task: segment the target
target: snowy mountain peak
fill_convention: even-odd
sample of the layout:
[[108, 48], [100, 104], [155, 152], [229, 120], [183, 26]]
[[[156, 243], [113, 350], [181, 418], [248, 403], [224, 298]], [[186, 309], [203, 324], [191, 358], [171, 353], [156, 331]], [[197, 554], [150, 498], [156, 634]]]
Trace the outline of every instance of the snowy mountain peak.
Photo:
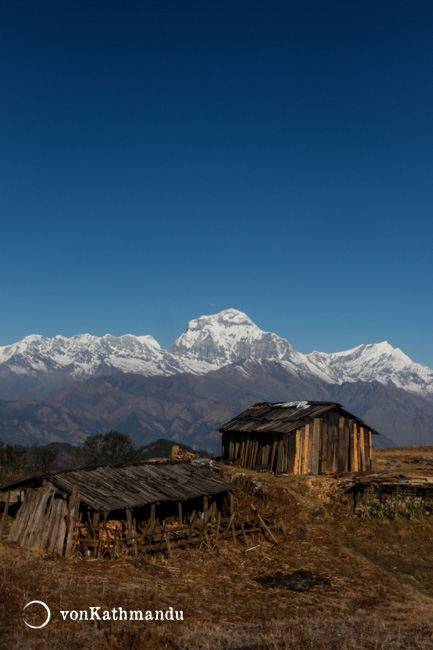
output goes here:
[[261, 332], [257, 325], [244, 313], [233, 308], [229, 308], [216, 314], [208, 315], [204, 315], [190, 321], [189, 322], [185, 333], [199, 331], [213, 332], [214, 336], [230, 328], [235, 328], [243, 327], [248, 329], [257, 333]]
[[238, 338], [236, 339], [247, 337], [251, 340], [262, 337], [263, 333], [253, 321], [244, 313], [234, 309], [226, 309], [216, 314], [200, 316], [199, 318], [189, 321], [188, 326], [184, 334], [179, 337], [174, 345], [176, 345], [181, 339], [184, 346], [193, 345], [198, 339], [202, 339], [210, 335], [215, 339], [219, 338], [224, 339], [228, 337]]
[[175, 342], [169, 350], [172, 354], [184, 358], [190, 362], [196, 361], [206, 365], [209, 370], [246, 359], [257, 359], [280, 360], [289, 356], [294, 351], [288, 342], [275, 334], [263, 331], [244, 313], [234, 309], [227, 309], [215, 314], [202, 316], [189, 322], [186, 330]]
[[328, 381], [340, 384], [344, 382], [364, 381], [368, 382], [375, 381], [396, 386], [412, 392], [425, 393], [433, 393], [433, 371], [428, 367], [415, 363], [401, 350], [385, 341], [377, 344], [364, 344], [348, 350], [335, 353], [324, 353], [316, 351], [306, 355], [313, 372], [320, 371], [323, 375], [327, 375]]

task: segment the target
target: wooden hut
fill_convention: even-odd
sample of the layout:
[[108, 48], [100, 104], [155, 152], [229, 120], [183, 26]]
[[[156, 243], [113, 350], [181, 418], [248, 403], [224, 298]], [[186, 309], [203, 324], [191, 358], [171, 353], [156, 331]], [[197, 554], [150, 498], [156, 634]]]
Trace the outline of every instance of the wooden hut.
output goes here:
[[254, 469], [266, 469], [275, 473], [306, 474], [318, 474], [326, 472], [361, 471], [371, 470], [372, 454], [372, 436], [378, 433], [360, 419], [343, 409], [341, 405], [333, 402], [303, 401], [280, 403], [259, 403], [250, 407], [219, 428], [222, 433], [222, 454], [224, 459], [232, 461], [241, 466]]
[[206, 537], [211, 527], [218, 527], [220, 537], [224, 536], [224, 521], [229, 520], [232, 529], [225, 531], [231, 536], [236, 534], [233, 527], [231, 483], [220, 478], [210, 469], [196, 467], [186, 462], [147, 463], [129, 465], [94, 467], [46, 474], [17, 481], [0, 487], [5, 506], [0, 526], [2, 530], [7, 512], [15, 516], [9, 534], [9, 539], [30, 550], [37, 548], [67, 557], [76, 552], [85, 557], [118, 557], [129, 553], [137, 554], [155, 550], [170, 553], [171, 547], [197, 543]]

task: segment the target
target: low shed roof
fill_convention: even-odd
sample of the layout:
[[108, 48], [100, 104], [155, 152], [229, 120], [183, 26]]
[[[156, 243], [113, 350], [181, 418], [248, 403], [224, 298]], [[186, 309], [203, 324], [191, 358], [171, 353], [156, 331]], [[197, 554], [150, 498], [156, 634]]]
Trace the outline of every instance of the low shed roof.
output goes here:
[[334, 402], [314, 401], [299, 401], [295, 402], [275, 403], [258, 403], [250, 407], [219, 428], [221, 432], [263, 433], [278, 434], [282, 435], [291, 433], [302, 427], [313, 420], [331, 411], [337, 411], [339, 415], [353, 420], [359, 425], [369, 429], [375, 434], [378, 433], [367, 425], [359, 418], [344, 410], [340, 404]]
[[213, 471], [203, 468], [198, 468], [184, 461], [174, 463], [145, 463], [122, 466], [105, 466], [79, 469], [47, 474], [16, 481], [0, 487], [0, 492], [8, 490], [29, 487], [37, 487], [47, 480], [67, 494], [71, 494], [74, 486], [78, 486], [80, 500], [97, 511], [108, 511], [151, 504], [156, 502], [175, 501], [182, 501], [203, 496], [213, 496], [233, 489], [232, 483], [218, 478]]

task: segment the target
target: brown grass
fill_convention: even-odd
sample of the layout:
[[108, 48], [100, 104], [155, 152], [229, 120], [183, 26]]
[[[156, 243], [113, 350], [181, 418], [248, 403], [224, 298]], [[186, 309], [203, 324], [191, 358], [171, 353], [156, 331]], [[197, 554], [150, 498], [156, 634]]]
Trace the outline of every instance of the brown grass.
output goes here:
[[[276, 534], [280, 541], [275, 547], [266, 541], [251, 541], [251, 547], [227, 542], [199, 551], [192, 549], [175, 551], [172, 561], [162, 557], [107, 561], [66, 560], [29, 552], [12, 545], [0, 544], [0, 647], [25, 649], [138, 648], [241, 648], [339, 650], [429, 649], [433, 647], [433, 522], [427, 516], [416, 519], [361, 519], [354, 515], [351, 500], [337, 489], [337, 480], [327, 477], [276, 477], [232, 468], [238, 480], [253, 479], [252, 493], [245, 497], [245, 505], [253, 499], [264, 510], [273, 510], [277, 521]], [[59, 610], [85, 609], [91, 606], [131, 609], [164, 609], [170, 606], [184, 611], [184, 622], [120, 622], [62, 621]], [[327, 579], [305, 591], [293, 591], [282, 586], [264, 587], [256, 578], [301, 571]], [[25, 604], [34, 599], [45, 601], [52, 610], [52, 621], [42, 630], [30, 630], [22, 622], [22, 611]], [[375, 451], [376, 462], [395, 474], [395, 467], [386, 463], [398, 457], [413, 469], [409, 456], [433, 455], [433, 448], [412, 448], [408, 452], [391, 449]]]

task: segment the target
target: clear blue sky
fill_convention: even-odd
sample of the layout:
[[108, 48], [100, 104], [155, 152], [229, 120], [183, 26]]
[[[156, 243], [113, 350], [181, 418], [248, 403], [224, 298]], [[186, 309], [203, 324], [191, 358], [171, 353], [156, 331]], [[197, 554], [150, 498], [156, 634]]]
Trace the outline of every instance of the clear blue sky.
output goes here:
[[146, 2], [16, 0], [2, 3], [0, 27], [0, 139], [1, 291], [0, 346], [32, 334], [152, 334], [167, 348], [194, 317], [233, 306], [244, 311], [261, 327], [285, 337], [300, 351], [334, 351], [387, 339], [417, 361], [433, 367], [433, 131], [433, 5], [430, 1], [298, 2], [278, 1]]

